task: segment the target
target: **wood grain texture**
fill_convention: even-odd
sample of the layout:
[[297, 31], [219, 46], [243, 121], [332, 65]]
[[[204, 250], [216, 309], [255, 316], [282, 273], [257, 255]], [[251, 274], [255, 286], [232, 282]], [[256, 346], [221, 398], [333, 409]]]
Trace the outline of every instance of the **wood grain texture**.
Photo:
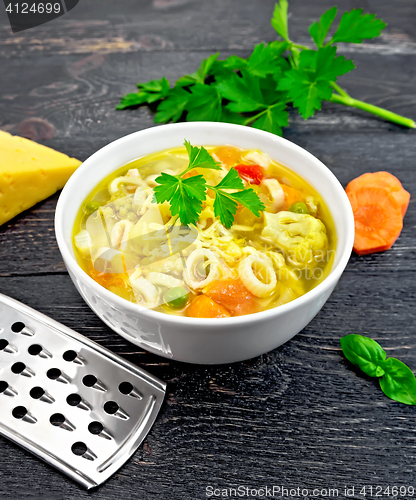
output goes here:
[[[317, 317], [294, 339], [272, 352], [242, 363], [209, 367], [183, 364], [157, 357], [130, 344], [103, 324], [81, 299], [67, 275], [55, 241], [52, 221], [58, 193], [0, 228], [0, 290], [76, 330], [168, 382], [167, 397], [157, 421], [137, 454], [99, 490], [89, 493], [5, 439], [0, 439], [0, 497], [6, 499], [149, 499], [204, 499], [206, 485], [220, 487], [282, 485], [287, 487], [343, 489], [347, 485], [416, 485], [416, 452], [415, 409], [389, 400], [380, 392], [376, 381], [360, 374], [340, 355], [339, 337], [351, 332], [370, 336], [416, 371], [415, 305], [416, 277], [416, 206], [412, 198], [402, 234], [391, 251], [364, 257], [353, 255], [336, 290]], [[117, 137], [154, 125], [152, 113], [145, 108], [116, 112], [114, 108], [121, 94], [134, 90], [134, 83], [166, 75], [172, 82], [186, 72], [194, 71], [202, 58], [218, 50], [224, 58], [231, 54], [246, 56], [254, 44], [274, 38], [269, 22], [274, 1], [198, 0], [90, 0], [82, 2], [66, 16], [37, 28], [12, 35], [4, 13], [0, 8], [0, 129], [28, 136], [82, 160]], [[398, 176], [407, 190], [416, 195], [416, 133], [356, 111], [327, 103], [316, 117], [307, 121], [292, 113], [284, 136], [319, 157], [344, 184], [366, 171], [388, 170]], [[416, 33], [414, 29], [416, 6], [414, 0], [344, 0], [337, 2], [340, 10], [362, 7], [383, 17], [389, 24], [380, 40], [340, 49], [354, 60], [358, 69], [341, 80], [351, 95], [416, 119]], [[306, 26], [334, 3], [329, 0], [293, 0], [290, 4], [290, 33], [297, 42], [309, 43]]]

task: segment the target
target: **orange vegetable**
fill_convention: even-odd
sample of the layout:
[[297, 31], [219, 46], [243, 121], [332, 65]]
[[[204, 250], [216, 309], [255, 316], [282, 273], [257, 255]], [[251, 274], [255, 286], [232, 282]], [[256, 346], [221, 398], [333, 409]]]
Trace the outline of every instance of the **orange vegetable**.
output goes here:
[[210, 284], [206, 292], [206, 295], [227, 309], [234, 316], [249, 314], [258, 311], [258, 305], [253, 295], [249, 292], [240, 279], [225, 279], [215, 281]]
[[353, 180], [347, 185], [346, 190], [347, 193], [363, 187], [373, 186], [374, 187], [381, 187], [387, 189], [400, 206], [403, 218], [407, 210], [410, 199], [410, 194], [403, 187], [398, 178], [388, 172], [380, 171], [381, 172], [370, 173], [366, 173]]
[[401, 207], [390, 193], [388, 189], [379, 187], [368, 186], [353, 190], [351, 190], [347, 193], [353, 210], [355, 222], [355, 229], [354, 250], [357, 254], [361, 255], [388, 250], [394, 243], [400, 234], [403, 226]]
[[299, 190], [285, 184], [281, 183], [281, 186], [285, 194], [285, 203], [283, 209], [286, 210], [290, 207], [295, 203], [298, 202], [303, 201], [304, 197], [304, 194], [300, 191]]
[[230, 146], [224, 146], [214, 150], [215, 155], [219, 158], [219, 160], [227, 166], [232, 166], [241, 161], [241, 152], [237, 148]]
[[186, 311], [187, 316], [191, 317], [200, 318], [218, 318], [229, 317], [232, 315], [223, 306], [217, 303], [210, 298], [205, 295], [198, 295], [187, 308]]
[[197, 173], [196, 169], [193, 169], [191, 170], [182, 176], [183, 179], [185, 179], [199, 174]]
[[98, 283], [102, 286], [107, 289], [111, 286], [120, 287], [127, 287], [126, 283], [129, 277], [127, 273], [110, 273], [100, 272], [95, 269], [91, 263], [89, 269], [88, 274]]

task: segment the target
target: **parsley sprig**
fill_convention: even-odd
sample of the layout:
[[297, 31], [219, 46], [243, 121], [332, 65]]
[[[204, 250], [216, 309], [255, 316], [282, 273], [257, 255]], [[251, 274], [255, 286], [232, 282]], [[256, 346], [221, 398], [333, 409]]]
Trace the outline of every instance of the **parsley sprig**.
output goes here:
[[137, 85], [140, 92], [126, 94], [116, 109], [146, 104], [156, 106], [155, 123], [183, 120], [192, 121], [217, 121], [248, 125], [280, 135], [283, 127], [288, 125], [287, 105], [292, 104], [305, 119], [312, 117], [321, 107], [324, 100], [360, 109], [406, 127], [416, 128], [415, 121], [384, 109], [353, 98], [336, 83], [339, 77], [353, 70], [355, 66], [353, 61], [337, 54], [337, 43], [358, 43], [378, 37], [387, 24], [373, 14], [363, 13], [363, 9], [353, 9], [343, 14], [336, 28], [333, 27], [338, 7], [332, 7], [309, 27], [309, 33], [316, 48], [310, 48], [293, 42], [289, 36], [288, 21], [288, 0], [281, 0], [275, 6], [271, 23], [280, 40], [257, 44], [248, 58], [232, 56], [220, 61], [218, 52], [204, 59], [196, 72], [180, 77], [172, 89], [166, 77]]
[[235, 169], [231, 168], [222, 180], [215, 186], [207, 185], [204, 177], [200, 174], [184, 178], [183, 176], [195, 168], [204, 169], [222, 170], [220, 166], [204, 147], [194, 147], [186, 139], [184, 144], [188, 153], [189, 161], [187, 168], [177, 176], [163, 173], [155, 179], [158, 184], [154, 189], [155, 201], [160, 204], [168, 201], [170, 205], [170, 211], [173, 216], [178, 215], [183, 225], [196, 224], [202, 211], [203, 202], [206, 198], [208, 188], [215, 192], [214, 207], [215, 216], [219, 217], [222, 224], [228, 229], [232, 226], [237, 208], [239, 203], [251, 211], [257, 218], [265, 207], [253, 189], [245, 189], [242, 180]]

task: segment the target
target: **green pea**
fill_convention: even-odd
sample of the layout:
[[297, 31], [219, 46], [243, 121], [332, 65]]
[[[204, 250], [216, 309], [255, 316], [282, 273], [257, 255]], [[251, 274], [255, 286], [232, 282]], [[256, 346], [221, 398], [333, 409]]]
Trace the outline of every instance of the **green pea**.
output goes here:
[[179, 287], [174, 287], [170, 289], [165, 293], [164, 298], [166, 304], [170, 307], [176, 309], [180, 309], [185, 306], [189, 299], [189, 295], [187, 290], [181, 286], [177, 286]]
[[98, 210], [101, 205], [100, 203], [95, 201], [90, 201], [92, 202], [88, 202], [84, 207], [84, 209], [85, 213], [90, 214], [94, 213], [97, 209]]
[[300, 214], [308, 214], [310, 213], [305, 203], [301, 202], [296, 202], [298, 203], [294, 203], [289, 209], [289, 211]]

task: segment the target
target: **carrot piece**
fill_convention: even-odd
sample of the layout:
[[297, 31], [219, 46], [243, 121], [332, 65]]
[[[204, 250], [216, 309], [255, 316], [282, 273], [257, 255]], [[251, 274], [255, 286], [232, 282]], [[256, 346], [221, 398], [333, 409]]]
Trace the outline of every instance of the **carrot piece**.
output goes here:
[[280, 183], [283, 190], [285, 194], [285, 203], [283, 209], [286, 210], [294, 204], [294, 203], [299, 202], [304, 200], [304, 194], [300, 191], [299, 190], [285, 184], [281, 183]]
[[256, 300], [253, 295], [249, 292], [240, 279], [225, 279], [215, 281], [210, 284], [206, 292], [206, 295], [227, 309], [234, 316], [249, 314], [256, 312], [259, 308]]
[[197, 169], [192, 169], [181, 177], [184, 179], [197, 175], [198, 175], [197, 171], [195, 170]]
[[232, 166], [241, 161], [241, 154], [240, 150], [234, 147], [230, 146], [225, 146], [217, 148], [214, 152], [221, 162], [227, 166]]
[[383, 171], [372, 173], [366, 173], [354, 179], [347, 185], [346, 190], [347, 193], [363, 187], [369, 186], [386, 188], [395, 199], [400, 206], [402, 213], [402, 217], [404, 217], [408, 207], [410, 199], [410, 193], [404, 189], [399, 179], [390, 173]]
[[111, 286], [120, 287], [127, 287], [126, 283], [129, 277], [127, 273], [109, 273], [97, 271], [91, 263], [88, 270], [88, 274], [98, 283], [102, 286], [107, 289]]
[[388, 250], [394, 243], [400, 234], [403, 226], [402, 214], [400, 206], [386, 188], [368, 186], [356, 189], [347, 193], [353, 210], [355, 222], [355, 229], [354, 250], [357, 254], [361, 255]]
[[215, 318], [230, 317], [231, 315], [226, 308], [219, 304], [214, 301], [210, 298], [205, 295], [198, 295], [187, 308], [186, 311], [187, 316], [191, 317], [200, 318]]

